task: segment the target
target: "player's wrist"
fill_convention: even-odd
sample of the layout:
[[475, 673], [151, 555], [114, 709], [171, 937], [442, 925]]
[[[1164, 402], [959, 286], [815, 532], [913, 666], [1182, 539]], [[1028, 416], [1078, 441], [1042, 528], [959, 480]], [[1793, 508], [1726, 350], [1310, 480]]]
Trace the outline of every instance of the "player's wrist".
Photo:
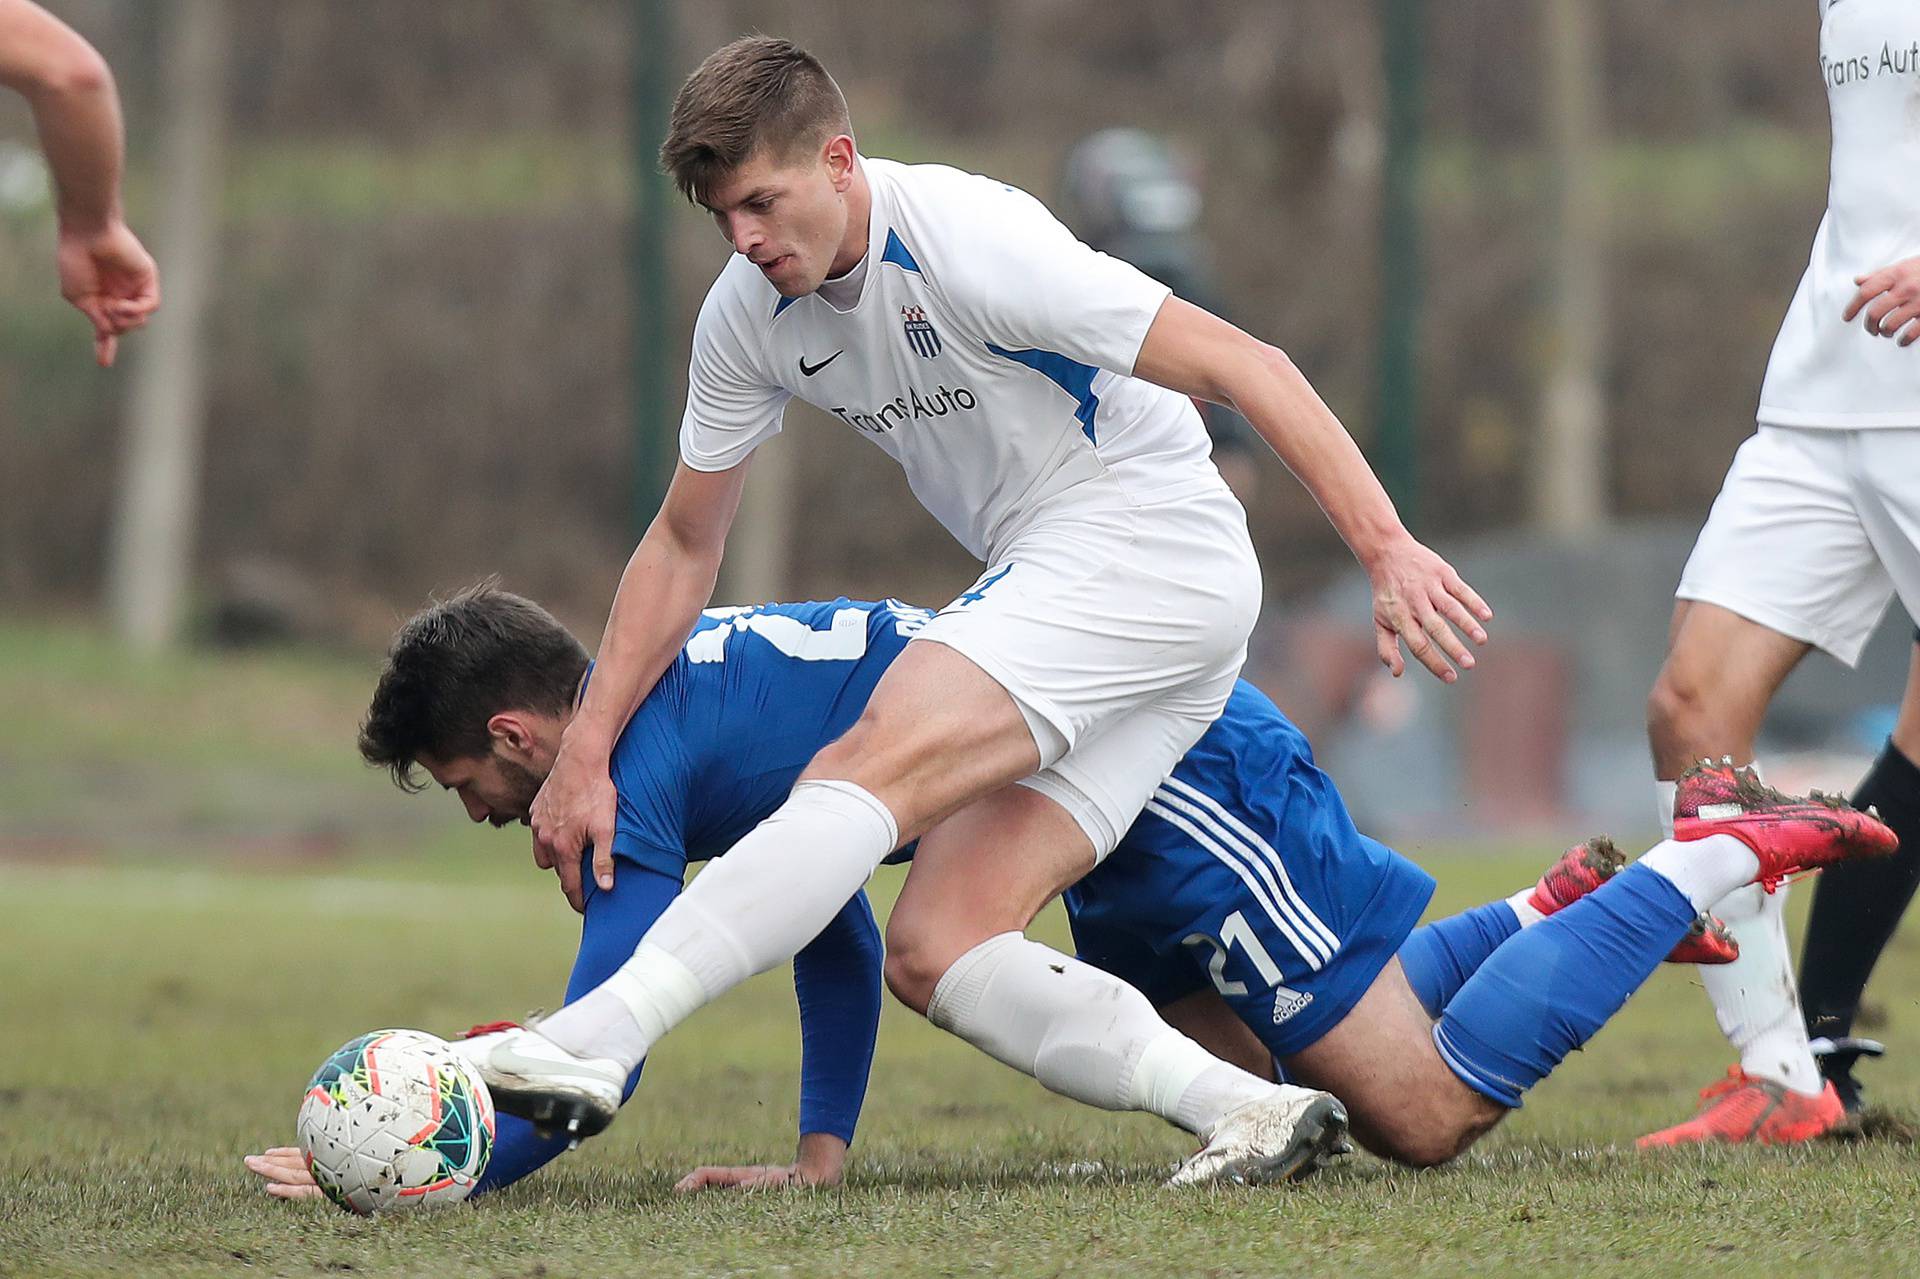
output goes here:
[[817, 1185], [836, 1184], [842, 1179], [848, 1143], [837, 1135], [826, 1133], [804, 1133], [800, 1138], [793, 1167], [795, 1174], [808, 1183]]
[[1415, 539], [1396, 516], [1386, 520], [1369, 522], [1350, 531], [1346, 539], [1357, 561], [1370, 573]]

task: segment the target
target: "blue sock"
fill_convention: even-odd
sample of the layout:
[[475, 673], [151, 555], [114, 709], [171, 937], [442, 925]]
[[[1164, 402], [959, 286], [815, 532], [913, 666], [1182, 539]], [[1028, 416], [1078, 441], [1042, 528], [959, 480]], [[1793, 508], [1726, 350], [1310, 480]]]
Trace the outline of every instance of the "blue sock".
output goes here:
[[1408, 980], [1429, 1016], [1436, 1017], [1495, 950], [1521, 929], [1512, 907], [1498, 900], [1424, 926], [1411, 933], [1398, 954]]
[[1697, 909], [1671, 882], [1654, 870], [1635, 863], [1590, 894], [1539, 923], [1497, 951], [1459, 991], [1433, 1029], [1433, 1041], [1449, 1067], [1472, 1088], [1507, 1108], [1519, 1108], [1522, 1095], [1597, 1031], [1656, 968], [1691, 926]]

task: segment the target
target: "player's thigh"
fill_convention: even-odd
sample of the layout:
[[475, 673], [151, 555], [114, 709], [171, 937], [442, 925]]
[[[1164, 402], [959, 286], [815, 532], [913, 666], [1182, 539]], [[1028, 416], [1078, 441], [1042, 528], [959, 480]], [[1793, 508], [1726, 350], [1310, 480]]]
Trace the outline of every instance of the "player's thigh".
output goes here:
[[1342, 1020], [1316, 1042], [1282, 1059], [1289, 1080], [1335, 1093], [1347, 1107], [1355, 1135], [1375, 1154], [1422, 1166], [1442, 1163], [1458, 1154], [1502, 1119], [1507, 1110], [1467, 1086], [1445, 1065], [1431, 1039], [1432, 1025], [1396, 959], [1381, 970], [1363, 997]]
[[[1826, 650], [1847, 665], [1855, 664], [1891, 593], [1891, 583], [1864, 524], [1855, 483], [1849, 473], [1849, 433], [1763, 426], [1740, 447], [1683, 572], [1675, 598], [1712, 604], [1792, 640]], [[1675, 643], [1697, 624], [1694, 609]], [[1710, 678], [1711, 671], [1687, 671], [1696, 679]]]
[[931, 828], [920, 840], [903, 889], [889, 917], [886, 938], [888, 984], [901, 1001], [923, 1013], [941, 976], [965, 953], [992, 936], [1025, 929], [1040, 909], [1094, 865], [1093, 849], [1074, 818], [1049, 798], [1025, 787], [1005, 787], [959, 809]]
[[[1854, 432], [1854, 475], [1865, 525], [1910, 620], [1920, 621], [1920, 428], [1895, 428]], [[1915, 649], [1894, 740], [1911, 759], [1920, 748], [1920, 649]]]
[[1007, 690], [966, 656], [944, 644], [910, 642], [880, 680], [860, 718], [846, 734], [817, 754], [803, 773], [803, 779], [829, 778], [854, 782], [876, 796], [894, 816], [903, 842], [914, 838], [935, 821], [964, 804], [1033, 772], [1041, 760], [1029, 723]]

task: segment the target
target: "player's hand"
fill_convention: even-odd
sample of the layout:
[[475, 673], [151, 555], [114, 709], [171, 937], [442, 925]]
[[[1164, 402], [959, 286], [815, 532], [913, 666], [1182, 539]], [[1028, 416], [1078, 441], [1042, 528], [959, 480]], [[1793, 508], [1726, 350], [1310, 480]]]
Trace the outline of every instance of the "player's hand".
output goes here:
[[603, 890], [613, 885], [613, 838], [617, 795], [609, 775], [607, 757], [589, 760], [581, 747], [564, 738], [553, 768], [532, 804], [530, 822], [533, 833], [535, 864], [555, 871], [568, 901], [578, 913], [585, 909], [582, 869], [583, 849], [592, 846], [594, 879]]
[[838, 1185], [841, 1179], [838, 1168], [830, 1172], [806, 1170], [797, 1162], [789, 1165], [728, 1166], [703, 1166], [686, 1175], [675, 1184], [674, 1190], [679, 1193], [691, 1193], [706, 1189], [728, 1188], [746, 1190], [762, 1190]]
[[1896, 339], [1900, 347], [1908, 346], [1920, 337], [1920, 257], [1913, 257], [1854, 278], [1858, 289], [1843, 313], [1843, 321], [1850, 323], [1865, 309], [1865, 329], [1871, 334]]
[[789, 1165], [727, 1166], [703, 1166], [684, 1177], [673, 1187], [677, 1193], [690, 1193], [705, 1189], [727, 1188], [750, 1190], [831, 1186], [841, 1184], [848, 1144], [836, 1135], [816, 1132], [803, 1134], [800, 1138], [795, 1162]]
[[1484, 645], [1488, 636], [1483, 624], [1493, 618], [1493, 610], [1441, 557], [1407, 534], [1370, 559], [1367, 568], [1373, 590], [1373, 614], [1378, 658], [1396, 678], [1405, 670], [1399, 645], [1443, 682], [1455, 682], [1459, 669], [1472, 669], [1476, 661], [1455, 627], [1476, 645]]
[[98, 231], [84, 232], [65, 227], [59, 233], [56, 258], [62, 295], [93, 324], [96, 362], [103, 368], [113, 365], [119, 336], [143, 326], [161, 303], [156, 265], [139, 240], [124, 223], [115, 222]]
[[269, 1196], [290, 1200], [319, 1199], [323, 1194], [308, 1169], [302, 1152], [296, 1147], [270, 1148], [262, 1154], [248, 1154], [243, 1161], [247, 1169], [262, 1179]]

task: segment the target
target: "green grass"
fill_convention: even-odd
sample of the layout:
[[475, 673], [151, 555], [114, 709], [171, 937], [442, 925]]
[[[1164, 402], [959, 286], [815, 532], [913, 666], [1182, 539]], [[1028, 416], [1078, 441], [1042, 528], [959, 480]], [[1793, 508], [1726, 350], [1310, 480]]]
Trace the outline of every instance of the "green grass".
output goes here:
[[[442, 1031], [552, 1001], [571, 956], [574, 921], [547, 883], [525, 867], [516, 834], [473, 831], [465, 848], [322, 873], [266, 873], [210, 866], [59, 869], [0, 865], [0, 983], [9, 1013], [0, 1078], [0, 1274], [331, 1272], [940, 1274], [1305, 1273], [1669, 1273], [1679, 1260], [1901, 1274], [1917, 1241], [1915, 1146], [1892, 1139], [1783, 1152], [1727, 1151], [1644, 1159], [1626, 1146], [1633, 1134], [1678, 1117], [1725, 1058], [1702, 999], [1680, 972], [1663, 973], [1628, 1011], [1531, 1098], [1528, 1107], [1452, 1169], [1416, 1175], [1360, 1157], [1298, 1189], [1174, 1194], [1157, 1185], [1187, 1142], [1153, 1120], [1092, 1112], [1057, 1099], [893, 1007], [884, 1024], [874, 1086], [845, 1190], [785, 1195], [674, 1197], [670, 1182], [698, 1162], [783, 1159], [795, 1119], [797, 1042], [787, 977], [772, 973], [699, 1015], [658, 1050], [636, 1099], [608, 1136], [483, 1205], [419, 1219], [355, 1220], [329, 1207], [268, 1201], [237, 1162], [244, 1151], [286, 1141], [304, 1079], [334, 1044], [376, 1024], [418, 1025]], [[1539, 859], [1427, 857], [1444, 882], [1443, 910], [1489, 897], [1527, 874]], [[1906, 1108], [1920, 1104], [1920, 1053], [1872, 1066], [1877, 1098]], [[1914, 991], [1920, 958], [1911, 942], [1893, 954], [1883, 989]], [[1896, 1029], [1915, 1020], [1909, 994], [1891, 1012]]]
[[[796, 1117], [798, 1041], [788, 975], [771, 973], [702, 1012], [661, 1046], [634, 1101], [611, 1132], [527, 1182], [472, 1207], [418, 1218], [360, 1221], [328, 1207], [269, 1201], [238, 1163], [243, 1152], [290, 1141], [295, 1104], [312, 1068], [339, 1042], [376, 1025], [416, 1025], [442, 1032], [554, 1002], [571, 960], [577, 925], [548, 881], [528, 867], [524, 832], [469, 828], [444, 796], [402, 797], [355, 761], [350, 737], [374, 663], [340, 657], [186, 655], [138, 665], [81, 630], [8, 625], [0, 636], [0, 1274], [775, 1274], [808, 1275], [1673, 1274], [1678, 1270], [1898, 1274], [1914, 1268], [1919, 1147], [1897, 1137], [1784, 1152], [1720, 1151], [1643, 1159], [1630, 1138], [1681, 1116], [1729, 1057], [1687, 972], [1662, 972], [1616, 1022], [1531, 1096], [1527, 1107], [1453, 1168], [1416, 1175], [1360, 1156], [1296, 1189], [1173, 1194], [1158, 1183], [1190, 1143], [1156, 1121], [1073, 1106], [890, 1006], [848, 1186], [831, 1192], [676, 1198], [670, 1183], [697, 1163], [783, 1160]], [[1920, 1059], [1907, 1028], [1920, 1022], [1920, 935], [1910, 929], [1890, 954], [1877, 987], [1897, 1056], [1868, 1068], [1877, 1101], [1920, 1112]], [[1537, 872], [1548, 850], [1488, 856], [1411, 847], [1443, 882], [1437, 912], [1502, 895]], [[343, 824], [331, 859], [259, 856], [234, 831], [297, 832], [323, 816]], [[898, 873], [883, 871], [878, 898], [890, 898]], [[20, 833], [52, 831], [55, 851]], [[1060, 940], [1057, 911], [1040, 932]]]

